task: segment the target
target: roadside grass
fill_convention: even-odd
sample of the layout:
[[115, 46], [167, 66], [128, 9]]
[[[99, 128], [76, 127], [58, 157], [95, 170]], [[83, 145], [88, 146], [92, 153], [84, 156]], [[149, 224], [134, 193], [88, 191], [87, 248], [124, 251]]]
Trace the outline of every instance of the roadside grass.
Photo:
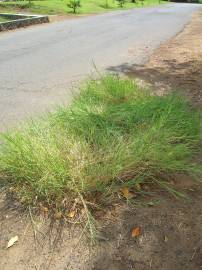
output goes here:
[[[20, 10], [28, 11], [32, 13], [43, 14], [50, 14], [48, 15], [54, 14], [63, 15], [68, 13], [72, 13], [72, 10], [69, 8], [67, 6], [68, 1], [62, 0], [45, 0], [41, 1], [31, 1], [31, 4], [27, 1], [4, 2], [0, 3], [0, 10], [3, 12], [17, 12]], [[132, 2], [127, 0], [123, 8], [120, 8], [117, 1], [113, 0], [108, 0], [108, 6], [106, 6], [106, 0], [82, 0], [81, 3], [81, 8], [79, 8], [78, 13], [81, 14], [102, 13], [107, 11], [119, 9], [126, 9], [144, 7], [150, 6], [157, 5], [161, 3], [165, 3], [167, 1], [151, 0], [137, 1], [137, 3], [130, 3]]]
[[5, 18], [0, 16], [0, 23], [8, 21], [9, 20]]
[[179, 173], [185, 173], [197, 176], [200, 172], [200, 167], [193, 161], [193, 157], [200, 151], [199, 145], [202, 135], [201, 128], [200, 113], [192, 108], [186, 99], [176, 94], [170, 94], [163, 96], [155, 96], [148, 90], [141, 88], [133, 81], [129, 79], [123, 79], [116, 76], [108, 75], [96, 80], [89, 80], [81, 86], [80, 93], [74, 97], [71, 107], [61, 106], [55, 111], [37, 120], [32, 120], [20, 128], [1, 134], [0, 157], [0, 176], [5, 185], [9, 187], [25, 205], [37, 206], [41, 205], [47, 209], [53, 209], [57, 211], [61, 211], [63, 216], [75, 206], [75, 199], [80, 202], [87, 215], [90, 230], [92, 231], [92, 217], [88, 209], [88, 203], [102, 203], [119, 193], [125, 186], [130, 192], [135, 194], [137, 187], [155, 183], [176, 195], [181, 194], [169, 185], [170, 176]]

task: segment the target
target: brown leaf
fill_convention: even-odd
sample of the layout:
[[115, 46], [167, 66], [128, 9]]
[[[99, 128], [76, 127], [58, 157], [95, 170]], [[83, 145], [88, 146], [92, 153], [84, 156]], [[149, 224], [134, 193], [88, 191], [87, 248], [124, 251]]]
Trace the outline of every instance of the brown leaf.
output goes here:
[[141, 233], [141, 228], [140, 227], [136, 227], [132, 229], [132, 234], [131, 232], [132, 237], [138, 237]]
[[72, 218], [74, 218], [76, 213], [76, 212], [77, 211], [74, 210], [70, 211], [67, 215], [67, 217]]
[[49, 212], [49, 209], [46, 207], [44, 207], [43, 210], [43, 212], [47, 212], [45, 213]]
[[40, 205], [40, 208], [42, 212], [47, 213], [49, 212], [49, 209], [48, 208], [43, 206], [44, 205]]
[[127, 187], [123, 187], [121, 190], [121, 191], [123, 195], [126, 199], [129, 199], [133, 197], [133, 195], [129, 190]]
[[54, 215], [54, 218], [58, 220], [62, 218], [62, 212], [58, 212], [60, 211], [56, 212]]
[[15, 236], [13, 237], [9, 240], [7, 245], [7, 249], [13, 246], [18, 240], [18, 236]]

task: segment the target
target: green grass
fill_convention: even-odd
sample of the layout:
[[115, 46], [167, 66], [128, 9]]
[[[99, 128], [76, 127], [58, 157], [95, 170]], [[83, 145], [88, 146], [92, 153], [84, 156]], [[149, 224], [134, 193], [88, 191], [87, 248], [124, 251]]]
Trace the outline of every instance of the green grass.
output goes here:
[[[22, 10], [26, 10], [32, 13], [45, 14], [58, 14], [62, 15], [63, 14], [72, 13], [72, 10], [69, 8], [67, 6], [68, 1], [62, 0], [46, 0], [42, 1], [32, 1], [32, 5], [30, 7], [28, 1], [23, 1], [0, 3], [0, 10], [6, 12], [10, 12]], [[100, 13], [112, 10], [120, 9], [120, 8], [117, 2], [113, 0], [108, 0], [108, 6], [106, 9], [106, 0], [81, 0], [81, 8], [79, 8], [78, 12], [79, 14], [83, 14]], [[129, 1], [127, 1], [123, 9], [127, 9], [139, 7], [143, 7], [141, 1], [137, 1], [137, 3], [136, 4], [132, 3]], [[157, 5], [160, 3], [165, 3], [165, 1], [158, 2], [160, 1], [158, 0], [145, 0], [144, 3], [144, 7], [150, 6]]]
[[0, 172], [1, 180], [13, 189], [22, 202], [26, 204], [38, 205], [42, 203], [49, 208], [62, 208], [64, 200], [70, 202], [79, 197], [84, 201], [89, 201], [95, 196], [108, 198], [119, 191], [121, 187], [126, 186], [135, 191], [136, 184], [155, 183], [169, 190], [169, 177], [180, 172], [196, 175], [201, 171], [198, 165], [194, 163], [192, 158], [200, 151], [199, 143], [202, 135], [201, 130], [200, 113], [190, 108], [190, 104], [183, 98], [175, 94], [160, 96], [153, 95], [148, 91], [137, 86], [132, 80], [119, 78], [115, 76], [107, 76], [98, 80], [90, 80], [82, 86], [80, 94], [76, 96], [70, 107], [61, 106], [55, 111], [37, 120], [32, 120], [24, 126], [1, 135], [2, 144], [0, 146]]
[[0, 23], [5, 22], [7, 22], [9, 20], [5, 18], [0, 16]]

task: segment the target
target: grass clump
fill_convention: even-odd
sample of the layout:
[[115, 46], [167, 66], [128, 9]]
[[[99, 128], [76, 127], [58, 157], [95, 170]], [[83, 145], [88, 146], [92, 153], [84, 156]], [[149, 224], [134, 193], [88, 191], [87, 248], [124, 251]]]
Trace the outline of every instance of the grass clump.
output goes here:
[[195, 174], [199, 173], [199, 168], [192, 160], [193, 155], [198, 152], [198, 147], [201, 137], [201, 131], [200, 114], [191, 108], [188, 102], [183, 98], [175, 94], [171, 94], [163, 96], [157, 96], [142, 88], [131, 80], [109, 75], [97, 80], [90, 80], [81, 87], [80, 95], [76, 96], [70, 107], [61, 106], [54, 112], [38, 120], [32, 121], [20, 129], [16, 129], [1, 136], [3, 142], [0, 146], [0, 175], [16, 192], [23, 202], [30, 204], [42, 203], [49, 207], [60, 207], [65, 200], [70, 201], [79, 197], [87, 199], [98, 193], [106, 196], [114, 193], [123, 186], [135, 187], [136, 183], [154, 182], [165, 186], [165, 180], [169, 180], [169, 175], [181, 172]]

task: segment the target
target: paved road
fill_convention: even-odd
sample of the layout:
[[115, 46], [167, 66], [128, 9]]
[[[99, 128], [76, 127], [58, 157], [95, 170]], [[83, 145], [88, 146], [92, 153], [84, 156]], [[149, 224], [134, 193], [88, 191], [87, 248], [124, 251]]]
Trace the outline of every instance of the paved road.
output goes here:
[[154, 49], [162, 42], [170, 38], [182, 30], [186, 23], [188, 23], [192, 14], [201, 6], [192, 4], [170, 4], [157, 7], [126, 11], [121, 11], [100, 15], [64, 21], [56, 23], [38, 26], [0, 34], [0, 130], [4, 130], [9, 127], [14, 125], [28, 116], [33, 115], [51, 108], [59, 102], [65, 102], [71, 100], [72, 86], [73, 83], [83, 78], [94, 70], [93, 61], [99, 70], [105, 70], [112, 66], [118, 66], [124, 63], [134, 63], [139, 64], [145, 62]]

